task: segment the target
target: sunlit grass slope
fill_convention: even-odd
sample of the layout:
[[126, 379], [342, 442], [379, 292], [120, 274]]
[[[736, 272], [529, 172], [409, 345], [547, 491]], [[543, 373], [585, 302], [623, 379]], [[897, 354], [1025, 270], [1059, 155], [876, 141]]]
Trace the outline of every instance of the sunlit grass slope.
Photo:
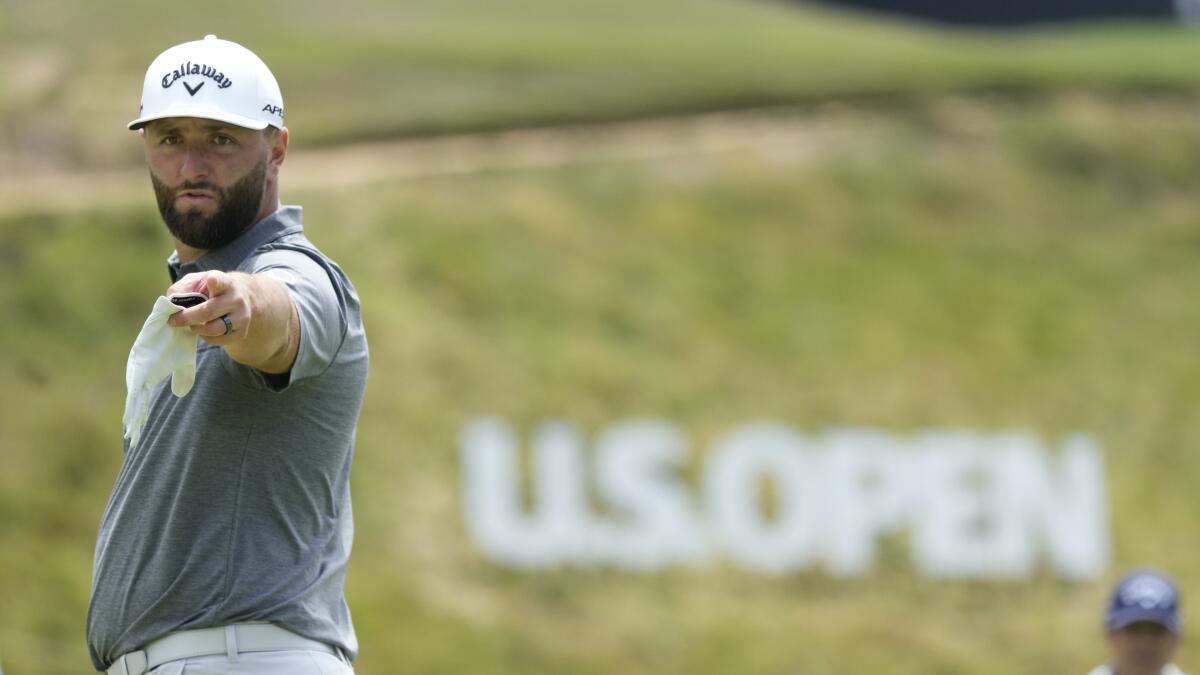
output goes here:
[[[459, 505], [456, 437], [465, 421], [479, 414], [499, 414], [525, 430], [546, 416], [564, 416], [588, 433], [629, 416], [665, 417], [687, 431], [697, 461], [716, 433], [749, 419], [774, 418], [813, 432], [832, 425], [871, 425], [900, 433], [926, 427], [1028, 430], [1054, 441], [1073, 429], [1092, 433], [1106, 448], [1118, 569], [1150, 562], [1173, 570], [1189, 591], [1200, 589], [1200, 550], [1190, 544], [1198, 510], [1200, 363], [1193, 354], [1200, 332], [1196, 167], [1200, 166], [1200, 119], [1187, 102], [1067, 96], [1030, 104], [999, 98], [933, 103], [893, 116], [887, 127], [800, 156], [748, 151], [677, 159], [471, 175], [284, 194], [305, 205], [309, 234], [345, 267], [358, 286], [373, 350], [353, 481], [358, 531], [348, 590], [363, 647], [360, 674], [743, 673], [1020, 674], [1081, 672], [1103, 658], [1098, 622], [1105, 584], [1064, 585], [1045, 574], [1029, 583], [944, 583], [914, 576], [903, 540], [891, 542], [870, 577], [833, 581], [816, 571], [779, 578], [755, 577], [722, 565], [642, 576], [571, 569], [538, 575], [505, 571], [484, 560], [465, 535]], [[170, 246], [148, 198], [141, 208], [62, 215], [49, 208], [0, 221], [0, 583], [0, 654], [7, 673], [86, 673], [82, 630], [95, 528], [119, 464], [124, 357], [155, 295], [167, 285], [162, 261]], [[1197, 667], [1190, 644], [1182, 664]]]

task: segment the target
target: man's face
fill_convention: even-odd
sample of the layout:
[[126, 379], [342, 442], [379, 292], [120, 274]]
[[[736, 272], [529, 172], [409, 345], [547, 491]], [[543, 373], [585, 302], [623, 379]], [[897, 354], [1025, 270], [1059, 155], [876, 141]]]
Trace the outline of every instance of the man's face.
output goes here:
[[1170, 662], [1178, 640], [1177, 636], [1162, 625], [1151, 622], [1137, 622], [1109, 633], [1109, 639], [1114, 653], [1117, 675], [1158, 675], [1166, 664]]
[[204, 250], [217, 248], [233, 240], [257, 220], [264, 208], [264, 199], [272, 142], [270, 134], [210, 120], [195, 118], [168, 118], [147, 124], [144, 136], [146, 156], [159, 209], [164, 221], [174, 237], [189, 247]]

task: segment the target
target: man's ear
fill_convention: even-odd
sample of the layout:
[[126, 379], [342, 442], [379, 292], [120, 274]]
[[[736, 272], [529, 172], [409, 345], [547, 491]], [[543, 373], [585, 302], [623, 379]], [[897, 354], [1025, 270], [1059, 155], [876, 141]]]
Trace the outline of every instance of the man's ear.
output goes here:
[[283, 127], [273, 133], [269, 134], [269, 163], [277, 169], [281, 166], [286, 156], [289, 140], [289, 133], [287, 127]]

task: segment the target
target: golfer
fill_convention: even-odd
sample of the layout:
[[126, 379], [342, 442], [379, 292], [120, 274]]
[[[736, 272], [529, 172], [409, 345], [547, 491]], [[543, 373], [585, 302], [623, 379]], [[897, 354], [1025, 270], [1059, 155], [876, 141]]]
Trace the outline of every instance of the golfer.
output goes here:
[[1162, 573], [1151, 570], [1138, 570], [1126, 575], [1114, 589], [1105, 617], [1105, 627], [1112, 655], [1110, 662], [1093, 670], [1090, 675], [1184, 675], [1182, 671], [1171, 662], [1180, 637], [1179, 594], [1172, 580]]
[[259, 57], [238, 44], [210, 36], [167, 49], [151, 64], [145, 78], [139, 116], [128, 125], [140, 134], [158, 207], [176, 246], [167, 263], [171, 282], [160, 293], [202, 293], [208, 300], [170, 316], [169, 325], [193, 332], [199, 339], [194, 387], [179, 399], [165, 382], [155, 389], [141, 440], [133, 448], [126, 442], [124, 461], [100, 523], [86, 630], [93, 666], [112, 675], [247, 674], [328, 675], [349, 673], [358, 647], [343, 589], [353, 530], [348, 482], [357, 421], [367, 375], [368, 353], [355, 290], [343, 272], [304, 237], [300, 207], [280, 205], [280, 174], [289, 142], [279, 86]]

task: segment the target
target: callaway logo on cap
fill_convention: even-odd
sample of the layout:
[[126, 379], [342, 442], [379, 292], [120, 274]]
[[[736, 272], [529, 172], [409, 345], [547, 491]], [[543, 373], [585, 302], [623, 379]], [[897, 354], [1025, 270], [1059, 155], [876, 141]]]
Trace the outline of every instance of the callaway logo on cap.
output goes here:
[[128, 124], [129, 129], [140, 129], [150, 121], [171, 117], [194, 117], [211, 119], [257, 130], [269, 126], [282, 127], [284, 108], [277, 80], [262, 60], [252, 52], [238, 44], [208, 34], [204, 39], [185, 43], [167, 49], [152, 62], [145, 76], [139, 117]]

